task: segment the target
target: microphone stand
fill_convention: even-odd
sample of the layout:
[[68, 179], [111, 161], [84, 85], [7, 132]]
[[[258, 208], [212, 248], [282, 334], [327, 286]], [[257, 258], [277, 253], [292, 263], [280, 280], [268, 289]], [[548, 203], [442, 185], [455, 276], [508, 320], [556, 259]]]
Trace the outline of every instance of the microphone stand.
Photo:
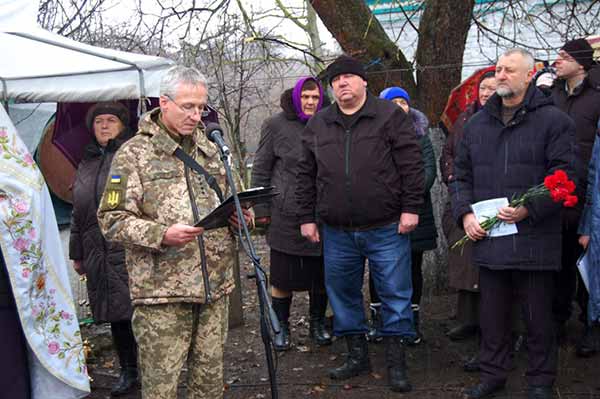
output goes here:
[[244, 236], [239, 238], [245, 239], [247, 246], [246, 253], [250, 258], [254, 267], [254, 271], [256, 282], [259, 307], [260, 326], [261, 336], [264, 345], [270, 382], [271, 394], [271, 399], [278, 399], [278, 393], [274, 363], [272, 350], [271, 346], [272, 342], [270, 331], [271, 330], [276, 334], [280, 332], [280, 324], [270, 302], [267, 289], [267, 281], [265, 273], [260, 263], [260, 258], [256, 254], [243, 213], [233, 178], [231, 168], [229, 163], [230, 157], [229, 153], [224, 151], [222, 147], [218, 146], [226, 172], [227, 181], [231, 190], [231, 194], [234, 200], [238, 221], [242, 228]]

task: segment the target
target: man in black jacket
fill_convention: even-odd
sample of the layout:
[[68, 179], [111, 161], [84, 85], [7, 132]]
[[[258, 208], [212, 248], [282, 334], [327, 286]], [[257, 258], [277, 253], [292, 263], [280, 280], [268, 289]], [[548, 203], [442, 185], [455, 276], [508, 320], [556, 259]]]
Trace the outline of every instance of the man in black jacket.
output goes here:
[[312, 242], [320, 242], [317, 217], [322, 224], [326, 287], [334, 315], [334, 335], [345, 336], [349, 351], [345, 364], [329, 372], [331, 378], [344, 379], [370, 371], [366, 337], [368, 329], [364, 312], [362, 291], [365, 257], [369, 262], [369, 267], [375, 281], [375, 287], [382, 300], [383, 326], [380, 331], [386, 344], [386, 359], [391, 390], [405, 392], [411, 389], [406, 374], [403, 338], [415, 338], [411, 307], [410, 242], [407, 234], [415, 228], [418, 222], [418, 213], [423, 203], [424, 175], [420, 150], [410, 118], [396, 105], [368, 94], [365, 69], [356, 59], [343, 55], [329, 66], [327, 73], [337, 103], [311, 117], [302, 134], [303, 153], [298, 168], [296, 194], [301, 233]]
[[[585, 39], [577, 39], [567, 42], [559, 51], [555, 65], [558, 79], [556, 80], [552, 89], [552, 97], [556, 106], [565, 112], [574, 120], [576, 127], [575, 131], [578, 148], [577, 170], [578, 184], [577, 194], [580, 199], [584, 198], [587, 185], [587, 173], [595, 137], [596, 128], [600, 119], [600, 68], [593, 66], [593, 49]], [[583, 200], [576, 207], [563, 210], [562, 270], [557, 273], [554, 306], [554, 315], [559, 328], [559, 336], [563, 335], [564, 326], [571, 316], [571, 305], [575, 292], [581, 311], [580, 319], [586, 327], [583, 337], [577, 346], [576, 355], [583, 357], [589, 357], [596, 353], [596, 347], [593, 343], [591, 328], [586, 324], [588, 298], [587, 291], [576, 269], [576, 262], [584, 249], [579, 245], [577, 231], [583, 207]]]
[[561, 168], [572, 178], [575, 155], [574, 123], [569, 117], [552, 105], [552, 101], [530, 83], [533, 75], [533, 57], [526, 50], [514, 49], [506, 52], [499, 59], [496, 66], [497, 90], [482, 109], [467, 123], [454, 163], [455, 179], [449, 185], [454, 217], [462, 225], [467, 235], [473, 242], [473, 262], [480, 270], [481, 301], [480, 306], [482, 340], [480, 351], [481, 383], [465, 391], [465, 399], [483, 398], [503, 389], [510, 369], [511, 313], [513, 298], [518, 299], [527, 327], [527, 340], [529, 352], [529, 366], [526, 374], [529, 385], [529, 397], [538, 399], [551, 398], [557, 367], [557, 349], [552, 312], [552, 299], [555, 271], [560, 269], [561, 233], [560, 205], [545, 196], [534, 197], [522, 206], [514, 208], [508, 206], [499, 209], [498, 217], [507, 223], [516, 224], [518, 234], [488, 237], [486, 231], [482, 229], [471, 208], [472, 204], [484, 200], [521, 195], [530, 188], [541, 183], [546, 176]]

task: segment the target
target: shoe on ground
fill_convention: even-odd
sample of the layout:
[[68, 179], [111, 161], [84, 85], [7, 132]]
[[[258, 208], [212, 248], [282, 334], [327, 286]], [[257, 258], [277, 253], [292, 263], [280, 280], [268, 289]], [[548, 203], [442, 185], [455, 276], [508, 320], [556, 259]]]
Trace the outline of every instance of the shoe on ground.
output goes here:
[[472, 373], [479, 372], [481, 371], [480, 364], [477, 354], [464, 363], [463, 365], [463, 369], [465, 372]]
[[474, 399], [489, 398], [493, 397], [495, 393], [497, 393], [503, 390], [506, 384], [502, 383], [492, 383], [482, 382], [477, 385], [472, 387], [465, 390], [463, 398], [466, 399]]
[[327, 330], [325, 326], [325, 318], [316, 318], [314, 319], [310, 319], [309, 324], [309, 336], [317, 346], [327, 346], [332, 344], [332, 339], [331, 334]]
[[404, 340], [398, 336], [389, 336], [384, 338], [386, 364], [388, 371], [388, 383], [392, 392], [408, 392], [412, 390], [412, 387], [408, 379], [407, 372], [405, 345]]
[[116, 397], [128, 394], [138, 388], [138, 374], [137, 369], [131, 368], [127, 368], [121, 370], [119, 378], [116, 384], [112, 387], [111, 392], [111, 396]]
[[514, 339], [513, 346], [513, 352], [516, 353], [527, 352], [527, 340], [526, 335], [522, 334], [517, 334]]
[[578, 343], [576, 349], [576, 354], [578, 357], [587, 358], [594, 356], [600, 349], [600, 323], [595, 322], [590, 326], [586, 326], [583, 336]]
[[344, 364], [339, 367], [329, 370], [328, 373], [330, 378], [336, 380], [343, 380], [362, 374], [369, 373], [371, 370], [371, 366], [368, 354], [368, 344], [364, 334], [363, 334], [345, 336], [346, 343], [348, 351]]
[[477, 333], [478, 328], [474, 325], [462, 324], [453, 328], [446, 333], [446, 335], [450, 340], [455, 341], [460, 341], [475, 336]]
[[553, 390], [551, 386], [530, 386], [528, 389], [528, 399], [552, 399], [553, 397]]
[[280, 323], [280, 332], [275, 334], [273, 340], [273, 344], [274, 350], [280, 352], [289, 350], [291, 347], [291, 342], [289, 328], [289, 323]]

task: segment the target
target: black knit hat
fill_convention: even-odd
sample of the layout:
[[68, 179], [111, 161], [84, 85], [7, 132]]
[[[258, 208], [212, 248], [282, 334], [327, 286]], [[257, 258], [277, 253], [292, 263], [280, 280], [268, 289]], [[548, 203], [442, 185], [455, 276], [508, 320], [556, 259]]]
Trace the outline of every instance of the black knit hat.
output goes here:
[[560, 49], [568, 53], [571, 57], [575, 59], [586, 71], [590, 69], [593, 64], [593, 50], [591, 46], [587, 40], [583, 38], [567, 41], [564, 46]]
[[353, 74], [359, 76], [366, 81], [366, 72], [362, 64], [356, 59], [346, 55], [341, 55], [333, 62], [327, 67], [327, 78], [331, 86], [332, 79], [337, 76], [343, 74]]
[[117, 102], [100, 102], [91, 107], [88, 111], [86, 118], [86, 125], [90, 131], [93, 131], [93, 123], [96, 116], [106, 114], [116, 115], [124, 126], [128, 126], [129, 122], [129, 112], [127, 108], [122, 104]]

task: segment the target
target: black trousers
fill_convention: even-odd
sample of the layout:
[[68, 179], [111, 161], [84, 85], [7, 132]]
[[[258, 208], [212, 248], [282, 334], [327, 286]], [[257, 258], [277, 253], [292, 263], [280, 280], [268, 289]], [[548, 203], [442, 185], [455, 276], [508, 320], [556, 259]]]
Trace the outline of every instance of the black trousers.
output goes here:
[[134, 337], [130, 320], [113, 322], [110, 323], [113, 342], [118, 356], [121, 369], [137, 369], [137, 344]]
[[483, 382], [502, 383], [506, 381], [510, 367], [512, 320], [512, 303], [516, 300], [520, 306], [521, 314], [527, 328], [527, 340], [529, 361], [526, 375], [529, 385], [552, 386], [556, 378], [558, 350], [556, 340], [552, 309], [552, 302], [554, 287], [554, 271], [492, 270], [481, 267], [480, 272], [481, 299], [480, 306], [480, 323], [482, 336], [480, 352], [481, 378]]
[[457, 297], [457, 320], [462, 324], [472, 326], [479, 326], [479, 313], [480, 293], [466, 290], [458, 290]]
[[[419, 305], [421, 301], [423, 288], [422, 261], [423, 263], [423, 251], [411, 251], [411, 271], [413, 292], [411, 299], [411, 304]], [[375, 287], [373, 280], [369, 273], [369, 285], [370, 299], [371, 303], [380, 303], [381, 299], [377, 293]]]
[[14, 300], [7, 273], [3, 256], [0, 249], [0, 281], [3, 285], [2, 290], [4, 299], [0, 304], [0, 398], [21, 399], [30, 399], [30, 379], [28, 361], [28, 353], [27, 346]]
[[570, 318], [572, 314], [572, 301], [575, 298], [581, 310], [579, 320], [586, 325], [587, 317], [587, 307], [589, 296], [576, 266], [576, 262], [583, 252], [583, 249], [578, 242], [577, 226], [563, 227], [562, 244], [562, 260], [561, 258], [562, 269], [556, 273], [555, 292], [553, 305], [555, 321], [560, 324], [566, 323]]

